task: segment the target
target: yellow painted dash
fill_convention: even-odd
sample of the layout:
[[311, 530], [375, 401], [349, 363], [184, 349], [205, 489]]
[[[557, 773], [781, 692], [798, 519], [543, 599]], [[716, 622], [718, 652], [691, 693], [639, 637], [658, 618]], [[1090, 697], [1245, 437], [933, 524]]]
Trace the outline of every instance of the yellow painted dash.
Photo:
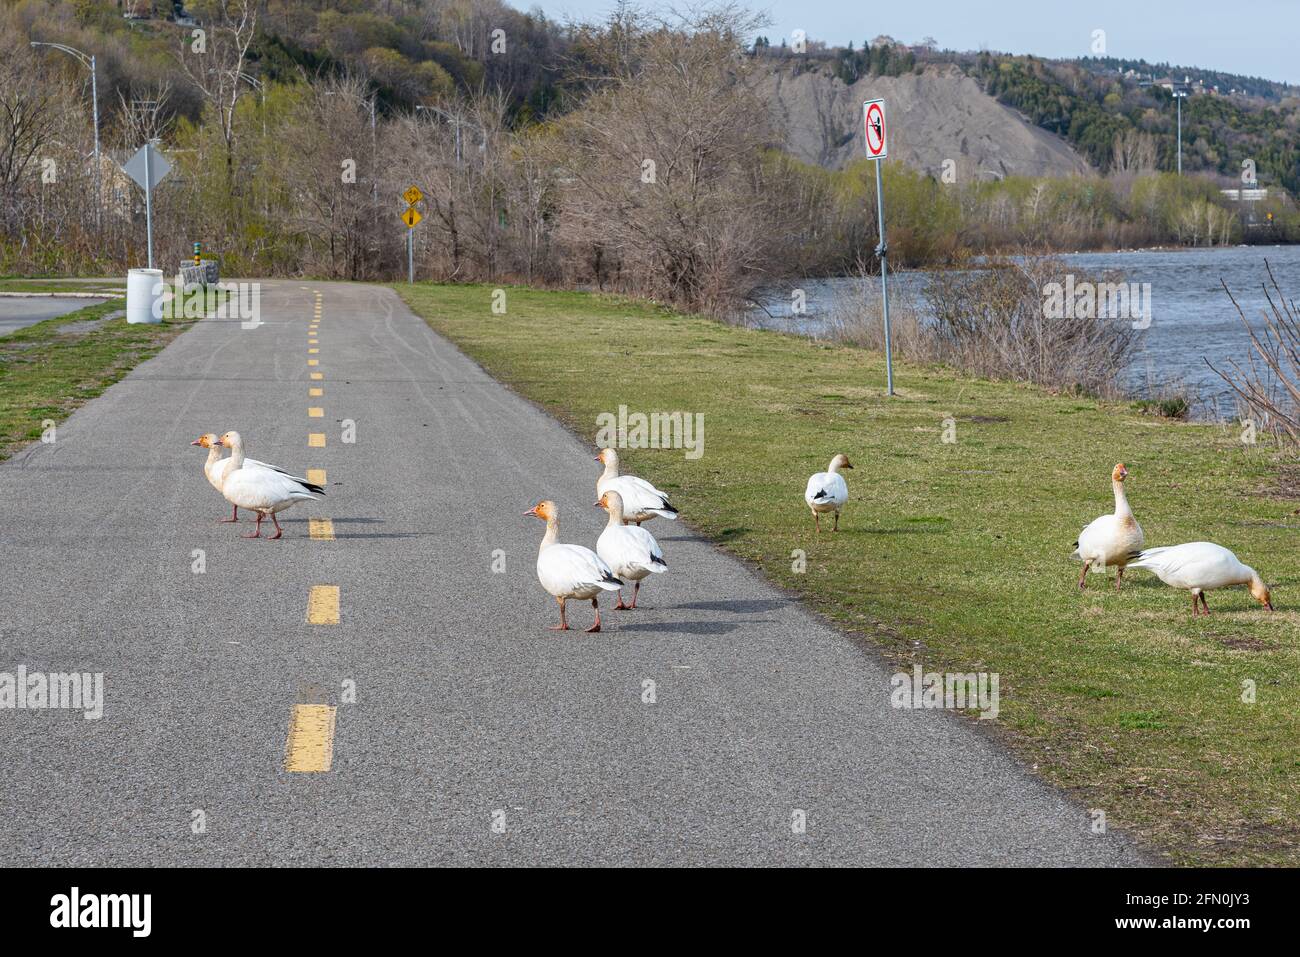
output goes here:
[[333, 748], [336, 725], [336, 709], [330, 705], [294, 705], [287, 741], [284, 767], [287, 772], [329, 772], [332, 766]]
[[335, 541], [335, 535], [332, 520], [327, 518], [309, 518], [309, 534], [311, 539], [321, 541]]
[[309, 397], [319, 397], [323, 395], [323, 388], [315, 387], [311, 387], [309, 390]]
[[317, 366], [320, 360], [314, 359], [309, 359], [307, 364], [310, 366]]
[[318, 418], [323, 417], [323, 408], [319, 407], [309, 407], [308, 412], [309, 417]]
[[316, 448], [322, 448], [326, 447], [326, 438], [324, 433], [309, 433], [309, 447]]
[[323, 373], [318, 372], [309, 373], [312, 380], [323, 380]]
[[313, 338], [309, 338], [308, 343], [310, 344], [308, 345], [318, 344], [318, 339]]
[[306, 478], [309, 483], [324, 487], [326, 484], [326, 469], [308, 469], [306, 473]]
[[336, 585], [316, 585], [311, 588], [309, 596], [307, 611], [307, 624], [339, 624], [339, 600], [340, 588]]

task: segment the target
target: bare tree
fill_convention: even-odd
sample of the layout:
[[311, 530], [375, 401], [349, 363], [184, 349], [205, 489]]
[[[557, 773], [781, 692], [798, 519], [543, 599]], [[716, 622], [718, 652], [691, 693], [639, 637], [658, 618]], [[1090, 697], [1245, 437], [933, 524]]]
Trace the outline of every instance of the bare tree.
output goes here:
[[183, 72], [199, 91], [216, 116], [224, 145], [228, 193], [233, 193], [236, 181], [234, 152], [236, 131], [235, 112], [238, 101], [251, 88], [244, 77], [247, 52], [255, 35], [259, 5], [256, 0], [211, 0], [199, 9], [205, 25], [189, 33], [183, 33], [176, 59]]
[[1235, 360], [1228, 360], [1229, 372], [1222, 371], [1206, 359], [1206, 364], [1222, 378], [1247, 407], [1253, 420], [1295, 448], [1300, 448], [1300, 315], [1294, 303], [1285, 296], [1269, 264], [1265, 261], [1269, 282], [1263, 288], [1269, 309], [1262, 312], [1263, 326], [1257, 329], [1247, 318], [1225, 283], [1221, 282], [1249, 335], [1253, 347], [1244, 368]]
[[599, 270], [612, 257], [640, 291], [695, 308], [727, 312], [767, 275], [773, 231], [764, 224], [763, 208], [771, 198], [763, 183], [763, 148], [772, 140], [767, 109], [748, 83], [749, 60], [743, 54], [744, 38], [754, 20], [726, 7], [690, 20], [642, 27], [634, 21], [623, 22], [608, 38], [617, 46], [606, 59], [621, 71], [598, 87], [582, 107], [560, 121], [554, 161], [563, 172], [559, 228], [573, 249], [589, 251], [588, 261]]

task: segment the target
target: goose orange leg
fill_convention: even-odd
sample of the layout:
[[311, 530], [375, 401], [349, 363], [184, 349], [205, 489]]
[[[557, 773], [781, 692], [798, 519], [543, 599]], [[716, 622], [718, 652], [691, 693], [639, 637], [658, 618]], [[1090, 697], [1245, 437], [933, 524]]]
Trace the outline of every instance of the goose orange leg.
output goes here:
[[1204, 609], [1203, 614], [1208, 616], [1210, 613], [1207, 602], [1206, 601], [1204, 592], [1202, 592], [1200, 596], [1200, 600], [1203, 608]]
[[219, 520], [219, 523], [236, 523], [239, 521], [238, 514], [238, 506], [233, 506], [232, 518]]
[[1086, 576], [1089, 570], [1091, 563], [1091, 559], [1084, 562], [1079, 581], [1078, 586], [1080, 590], [1084, 590], [1086, 587]]
[[276, 529], [275, 534], [270, 536], [269, 539], [273, 540], [281, 538], [282, 534], [282, 529], [278, 524], [278, 520], [273, 512], [271, 517]]
[[635, 600], [631, 606], [624, 603], [621, 588], [618, 593], [618, 602], [614, 607], [615, 610], [627, 610], [635, 607]]
[[255, 532], [252, 534], [246, 534], [241, 537], [248, 538], [256, 538], [260, 537], [260, 525], [264, 517], [262, 513], [258, 511], [256, 519]]
[[832, 532], [838, 532], [838, 524], [839, 514], [838, 509], [835, 514], [834, 522]]
[[815, 527], [817, 534], [820, 534], [820, 526], [819, 515], [815, 510], [814, 513]]
[[592, 597], [591, 601], [592, 605], [595, 610], [595, 621], [593, 625], [584, 631], [590, 633], [601, 632], [600, 612], [597, 599]]
[[1122, 578], [1124, 569], [1122, 565], [1117, 568], [1117, 574], [1115, 588], [1117, 592], [1121, 590]]
[[[639, 593], [640, 582], [639, 580], [634, 583], [634, 591], [630, 608], [634, 610], [637, 606], [637, 597]], [[621, 598], [621, 591], [620, 596]]]

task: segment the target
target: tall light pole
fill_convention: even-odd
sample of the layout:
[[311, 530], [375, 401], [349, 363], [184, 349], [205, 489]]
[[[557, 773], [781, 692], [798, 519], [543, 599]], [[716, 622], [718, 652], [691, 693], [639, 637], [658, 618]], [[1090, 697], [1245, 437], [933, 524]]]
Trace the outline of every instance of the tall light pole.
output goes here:
[[460, 132], [461, 120], [459, 116], [454, 116], [439, 108], [431, 106], [420, 105], [416, 105], [416, 111], [422, 111], [427, 110], [435, 113], [441, 116], [453, 125], [455, 133], [455, 149], [456, 163], [458, 167], [462, 164], [461, 134]]
[[90, 70], [92, 81], [92, 106], [94, 141], [96, 208], [96, 227], [100, 228], [101, 204], [100, 200], [101, 184], [99, 119], [97, 91], [97, 71], [95, 55], [86, 53], [73, 47], [58, 43], [38, 41], [30, 41], [32, 47], [48, 46], [71, 55]]
[[262, 118], [262, 128], [264, 139], [266, 135], [265, 102], [265, 88], [264, 83], [246, 72], [240, 71], [238, 76], [259, 91], [259, 95]]
[[1177, 107], [1177, 172], [1180, 177], [1182, 173], [1181, 129], [1181, 100], [1187, 96], [1187, 91], [1185, 87], [1180, 88], [1175, 85], [1173, 92]]

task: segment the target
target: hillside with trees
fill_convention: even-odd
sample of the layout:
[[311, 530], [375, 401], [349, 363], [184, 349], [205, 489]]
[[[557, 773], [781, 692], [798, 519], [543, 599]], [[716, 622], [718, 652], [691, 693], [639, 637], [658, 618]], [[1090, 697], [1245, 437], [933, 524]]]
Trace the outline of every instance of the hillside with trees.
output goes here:
[[[920, 86], [951, 72], [998, 115], [1016, 112], [1033, 136], [1091, 165], [948, 178], [941, 164], [886, 164], [891, 252], [901, 267], [961, 262], [973, 254], [1008, 249], [1112, 248], [1156, 243], [1209, 244], [1300, 240], [1300, 218], [1287, 193], [1296, 176], [1294, 99], [1203, 95], [1185, 100], [1185, 177], [1170, 173], [1169, 107], [1159, 91], [1108, 78], [1103, 65], [946, 53], [882, 38], [840, 51], [811, 42], [802, 52], [765, 40], [761, 18], [724, 5], [682, 19], [623, 6], [602, 23], [561, 23], [490, 0], [195, 0], [187, 5], [103, 0], [6, 0], [0, 10], [0, 271], [55, 273], [115, 272], [144, 261], [143, 201], [119, 167], [144, 141], [156, 140], [175, 167], [155, 196], [155, 245], [161, 265], [172, 270], [200, 240], [230, 274], [393, 279], [406, 267], [401, 192], [414, 183], [426, 194], [414, 248], [419, 275], [452, 280], [514, 281], [620, 290], [721, 313], [736, 308], [759, 286], [796, 276], [856, 271], [875, 244], [874, 170], [862, 158], [830, 164], [792, 151], [788, 119], [772, 109], [762, 87], [776, 71], [817, 89], [878, 77]], [[1270, 197], [1252, 221], [1219, 191], [1242, 158], [1253, 158]], [[95, 162], [89, 69], [75, 55], [33, 41], [95, 54], [102, 156]], [[857, 125], [846, 113], [834, 135], [851, 144]]]

